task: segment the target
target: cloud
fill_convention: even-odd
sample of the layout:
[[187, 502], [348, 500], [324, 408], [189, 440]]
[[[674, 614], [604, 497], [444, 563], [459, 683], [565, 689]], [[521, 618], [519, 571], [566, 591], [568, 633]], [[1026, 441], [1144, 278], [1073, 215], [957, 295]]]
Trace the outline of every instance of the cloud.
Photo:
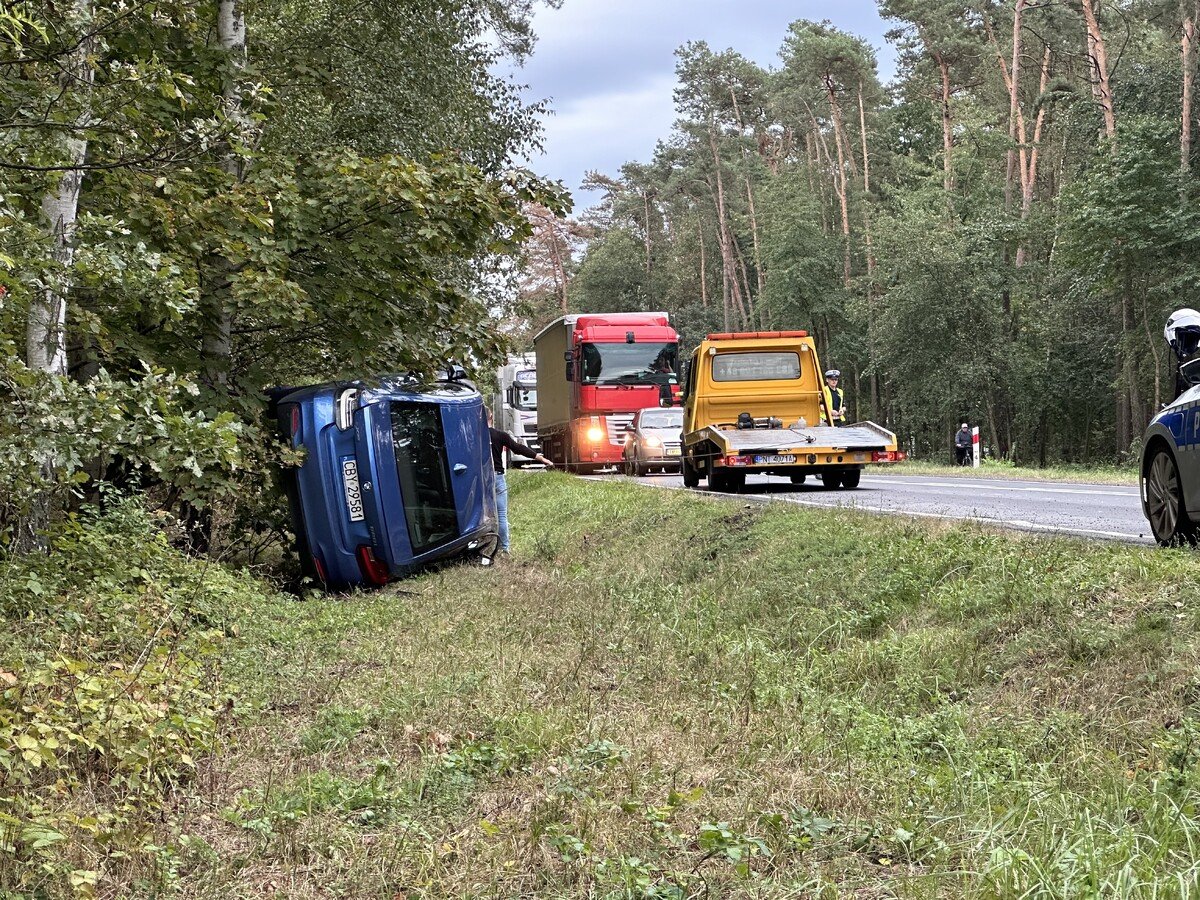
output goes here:
[[[830, 19], [840, 27], [860, 35], [881, 50], [885, 28], [872, 0], [655, 0], [566, 0], [561, 9], [540, 9], [533, 24], [539, 37], [534, 56], [515, 77], [528, 85], [528, 99], [548, 99], [555, 114], [546, 120], [545, 155], [532, 161], [535, 168], [577, 190], [584, 173], [591, 168], [613, 175], [626, 160], [648, 161], [656, 142], [668, 137], [675, 115], [673, 104], [675, 49], [690, 40], [706, 40], [716, 51], [731, 47], [762, 66], [774, 66], [789, 23], [799, 18]], [[891, 77], [894, 56], [888, 48], [880, 54], [884, 77]], [[595, 199], [579, 195], [577, 205], [585, 205]]]
[[560, 104], [545, 123], [545, 155], [533, 163], [551, 177], [561, 179], [574, 191], [587, 170], [596, 169], [612, 175], [625, 161], [649, 159], [658, 140], [666, 137], [674, 117], [673, 99], [674, 73], [650, 74], [634, 87], [594, 92]]

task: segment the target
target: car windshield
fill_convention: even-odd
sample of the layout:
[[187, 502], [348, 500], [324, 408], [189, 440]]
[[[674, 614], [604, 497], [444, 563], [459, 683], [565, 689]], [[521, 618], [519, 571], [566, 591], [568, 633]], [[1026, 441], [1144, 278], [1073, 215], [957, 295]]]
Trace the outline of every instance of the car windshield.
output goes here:
[[392, 433], [398, 476], [408, 531], [414, 553], [418, 555], [456, 538], [458, 534], [458, 522], [447, 458], [440, 408], [436, 404], [392, 401], [391, 406]]
[[640, 420], [640, 427], [645, 428], [661, 429], [674, 428], [682, 428], [683, 422], [683, 409], [665, 409], [642, 413]]
[[673, 383], [676, 377], [677, 343], [604, 343], [583, 345], [583, 384], [658, 384]]

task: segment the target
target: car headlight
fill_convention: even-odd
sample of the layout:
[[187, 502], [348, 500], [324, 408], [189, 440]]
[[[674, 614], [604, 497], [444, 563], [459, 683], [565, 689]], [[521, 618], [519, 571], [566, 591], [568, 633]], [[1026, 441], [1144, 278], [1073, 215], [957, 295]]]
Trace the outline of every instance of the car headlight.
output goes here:
[[646, 446], [651, 447], [661, 447], [663, 442], [659, 439], [651, 436], [645, 438], [645, 442]]

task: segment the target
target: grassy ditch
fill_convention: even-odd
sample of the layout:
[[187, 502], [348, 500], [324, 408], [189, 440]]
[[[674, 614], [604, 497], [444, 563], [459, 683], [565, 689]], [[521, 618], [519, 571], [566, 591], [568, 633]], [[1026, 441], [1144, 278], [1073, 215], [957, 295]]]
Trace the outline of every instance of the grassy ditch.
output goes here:
[[[131, 694], [166, 706], [151, 756], [161, 767], [145, 793], [131, 796], [105, 754], [52, 755], [81, 785], [61, 795], [37, 772], [19, 785], [17, 804], [71, 838], [40, 847], [20, 834], [0, 896], [35, 882], [40, 896], [373, 898], [420, 897], [1179, 897], [1200, 887], [1200, 639], [1200, 558], [1193, 554], [1039, 538], [869, 516], [529, 473], [512, 476], [515, 556], [494, 569], [451, 567], [374, 594], [298, 601], [272, 593], [250, 577], [208, 572], [158, 551], [119, 591], [188, 612], [158, 658], [154, 691]], [[162, 619], [154, 612], [119, 650], [115, 625], [75, 630], [97, 638], [96, 665], [125, 692], [130, 668]], [[123, 809], [125, 843], [81, 840], [63, 815]], [[19, 639], [52, 661], [63, 632], [37, 638], [27, 630]], [[0, 654], [4, 669], [23, 654]]]
[[245, 623], [225, 676], [243, 695], [245, 714], [200, 780], [212, 790], [180, 812], [187, 839], [176, 887], [185, 896], [214, 898], [269, 890], [296, 897], [1047, 896], [1177, 896], [1199, 884], [1197, 615], [1200, 560], [1189, 554], [1040, 539], [777, 505], [761, 506], [541, 473], [513, 477], [514, 559], [494, 570], [452, 568], [368, 597], [261, 605]]

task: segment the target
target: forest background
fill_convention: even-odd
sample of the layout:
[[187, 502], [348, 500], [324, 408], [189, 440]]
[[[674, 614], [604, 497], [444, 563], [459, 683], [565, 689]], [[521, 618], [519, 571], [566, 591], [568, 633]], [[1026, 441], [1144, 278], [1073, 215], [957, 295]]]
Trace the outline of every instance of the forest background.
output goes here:
[[979, 425], [992, 452], [1023, 464], [1124, 462], [1135, 458], [1145, 422], [1173, 393], [1172, 357], [1161, 333], [1168, 312], [1197, 303], [1197, 236], [1193, 140], [1196, 4], [1191, 0], [1045, 0], [880, 0], [899, 59], [896, 80], [882, 85], [870, 44], [825, 22], [797, 21], [781, 37], [779, 65], [765, 69], [736, 52], [693, 42], [677, 51], [676, 124], [648, 160], [628, 162], [618, 173], [592, 173], [586, 186], [603, 192], [603, 203], [574, 220], [537, 215], [521, 310], [531, 329], [559, 310], [665, 308], [693, 343], [707, 331], [807, 327], [817, 334], [826, 366], [840, 368], [853, 413], [895, 429], [917, 454], [943, 457], [960, 420]]

